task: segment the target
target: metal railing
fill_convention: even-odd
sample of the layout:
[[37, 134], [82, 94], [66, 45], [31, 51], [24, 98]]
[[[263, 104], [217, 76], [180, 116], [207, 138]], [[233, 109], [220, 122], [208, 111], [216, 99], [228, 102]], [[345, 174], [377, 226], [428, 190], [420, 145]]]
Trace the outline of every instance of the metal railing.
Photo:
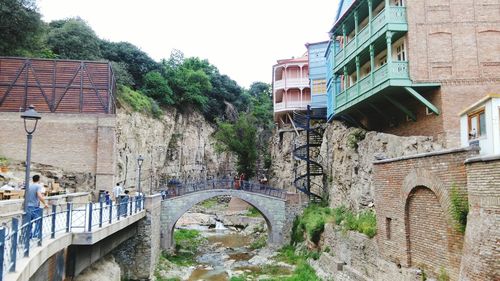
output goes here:
[[45, 212], [41, 209], [37, 210], [41, 213], [32, 215], [33, 218], [28, 218], [28, 215], [23, 215], [21, 225], [19, 218], [13, 218], [11, 222], [0, 227], [0, 261], [2, 265], [0, 268], [0, 281], [2, 281], [7, 273], [16, 271], [16, 263], [21, 257], [30, 257], [30, 252], [33, 248], [40, 247], [50, 239], [56, 239], [57, 234], [69, 233], [90, 232], [99, 228], [105, 227], [121, 219], [139, 212], [144, 209], [144, 196], [133, 197], [123, 196], [119, 202], [80, 203], [67, 203], [63, 205], [52, 205], [50, 209]]
[[239, 190], [248, 192], [261, 194], [282, 199], [286, 199], [286, 190], [274, 188], [264, 184], [248, 181], [244, 181], [228, 179], [214, 179], [198, 182], [189, 182], [181, 183], [175, 186], [172, 186], [167, 189], [165, 187], [161, 192], [163, 200], [192, 193], [207, 190], [218, 189]]

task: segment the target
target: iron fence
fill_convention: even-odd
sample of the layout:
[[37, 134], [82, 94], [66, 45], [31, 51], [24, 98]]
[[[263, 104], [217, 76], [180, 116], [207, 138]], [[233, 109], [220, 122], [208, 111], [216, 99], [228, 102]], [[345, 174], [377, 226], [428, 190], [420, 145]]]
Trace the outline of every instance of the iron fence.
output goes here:
[[30, 218], [25, 214], [21, 218], [13, 218], [11, 222], [0, 227], [0, 262], [2, 265], [0, 268], [0, 281], [3, 281], [4, 277], [7, 273], [16, 271], [16, 264], [19, 259], [23, 257], [29, 257], [31, 250], [38, 247], [42, 247], [43, 244], [51, 239], [55, 239], [59, 234], [74, 232], [90, 232], [93, 230], [104, 227], [118, 221], [122, 218], [138, 213], [144, 209], [144, 196], [131, 197], [123, 196], [119, 202], [111, 202], [107, 205], [105, 202], [93, 203], [85, 203], [79, 204], [69, 203], [62, 205], [52, 205], [50, 209], [46, 211], [40, 210], [41, 215], [34, 218]]
[[282, 189], [277, 189], [265, 184], [248, 181], [228, 179], [211, 179], [211, 180], [192, 182], [180, 182], [167, 188], [163, 188], [162, 193], [162, 199], [167, 199], [195, 192], [214, 189], [222, 189], [239, 190], [256, 193], [283, 199], [286, 199], [286, 191]]

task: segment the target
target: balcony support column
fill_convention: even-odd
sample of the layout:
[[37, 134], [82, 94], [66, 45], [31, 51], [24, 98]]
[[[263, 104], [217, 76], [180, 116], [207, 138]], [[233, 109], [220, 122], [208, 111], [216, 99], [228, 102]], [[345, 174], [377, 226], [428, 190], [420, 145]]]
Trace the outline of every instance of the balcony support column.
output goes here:
[[355, 35], [354, 33], [355, 39], [355, 45], [357, 49], [358, 45], [358, 23], [359, 17], [358, 10], [357, 8], [354, 12], [354, 17], [355, 31]]
[[347, 39], [346, 34], [346, 28], [344, 22], [342, 25], [342, 47], [343, 55], [343, 59], [345, 59], [346, 55], [345, 48]]
[[358, 82], [360, 79], [360, 63], [359, 56], [357, 56], [355, 57], [356, 71], [356, 89], [357, 95], [360, 95], [359, 88], [360, 88], [360, 84]]
[[368, 16], [369, 18], [368, 25], [370, 37], [372, 36], [372, 23], [373, 13], [372, 0], [367, 0], [368, 8]]
[[373, 74], [375, 70], [375, 59], [374, 48], [373, 44], [370, 44], [369, 48], [370, 58], [370, 84], [373, 88]]
[[393, 32], [391, 31], [387, 31], [386, 34], [387, 53], [387, 64], [393, 63], [392, 62], [392, 40]]
[[344, 77], [344, 89], [342, 90], [346, 91], [348, 87], [347, 88], [348, 84], [348, 75], [347, 68], [345, 65], [343, 69]]

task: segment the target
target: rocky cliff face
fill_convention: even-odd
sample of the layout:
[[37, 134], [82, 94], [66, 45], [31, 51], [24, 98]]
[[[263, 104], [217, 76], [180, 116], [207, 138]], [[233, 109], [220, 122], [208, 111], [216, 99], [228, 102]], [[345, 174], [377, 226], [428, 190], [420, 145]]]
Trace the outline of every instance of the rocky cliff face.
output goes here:
[[[326, 189], [330, 199], [330, 206], [335, 207], [341, 205], [345, 205], [355, 209], [360, 209], [373, 206], [374, 192], [372, 180], [372, 162], [378, 159], [390, 158], [438, 150], [442, 147], [433, 141], [432, 137], [422, 136], [400, 137], [393, 135], [376, 132], [369, 132], [356, 128], [351, 128], [338, 121], [333, 121], [325, 126], [320, 155], [317, 159], [323, 166], [325, 174]], [[274, 133], [270, 146], [272, 158], [272, 165], [270, 183], [274, 186], [293, 190], [294, 167], [306, 163], [294, 160], [292, 153], [294, 146], [294, 142], [304, 143], [305, 139], [302, 132], [299, 137], [294, 131]], [[322, 179], [314, 179], [318, 184]]]
[[215, 141], [211, 136], [216, 129], [199, 113], [195, 112], [181, 114], [174, 109], [167, 110], [161, 119], [154, 119], [137, 112], [131, 112], [121, 108], [117, 113], [117, 138], [116, 147], [117, 159], [116, 179], [121, 182], [127, 187], [135, 186], [137, 177], [137, 156], [142, 155], [145, 159], [142, 166], [141, 181], [142, 188], [147, 191], [151, 187], [155, 190], [164, 180], [176, 178], [182, 180], [203, 179], [207, 177], [221, 177], [226, 174], [233, 173], [234, 165], [234, 157], [225, 153], [219, 154], [215, 152]]

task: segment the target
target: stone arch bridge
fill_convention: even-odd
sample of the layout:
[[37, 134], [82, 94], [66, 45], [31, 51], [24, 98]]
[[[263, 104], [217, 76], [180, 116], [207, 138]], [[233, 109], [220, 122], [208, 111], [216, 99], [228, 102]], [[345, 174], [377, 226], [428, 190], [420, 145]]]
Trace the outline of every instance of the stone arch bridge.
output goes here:
[[244, 181], [239, 184], [235, 184], [234, 180], [209, 180], [203, 182], [191, 183], [173, 188], [167, 191], [163, 196], [161, 211], [161, 247], [166, 250], [172, 250], [174, 245], [173, 238], [173, 234], [176, 224], [180, 217], [195, 205], [208, 199], [218, 196], [229, 196], [241, 199], [257, 209], [262, 215], [266, 221], [268, 232], [268, 244], [281, 245], [289, 240], [293, 221], [296, 215], [301, 209], [303, 205], [308, 203], [307, 199], [302, 198], [300, 194], [288, 193], [284, 190], [278, 189], [252, 182]]

